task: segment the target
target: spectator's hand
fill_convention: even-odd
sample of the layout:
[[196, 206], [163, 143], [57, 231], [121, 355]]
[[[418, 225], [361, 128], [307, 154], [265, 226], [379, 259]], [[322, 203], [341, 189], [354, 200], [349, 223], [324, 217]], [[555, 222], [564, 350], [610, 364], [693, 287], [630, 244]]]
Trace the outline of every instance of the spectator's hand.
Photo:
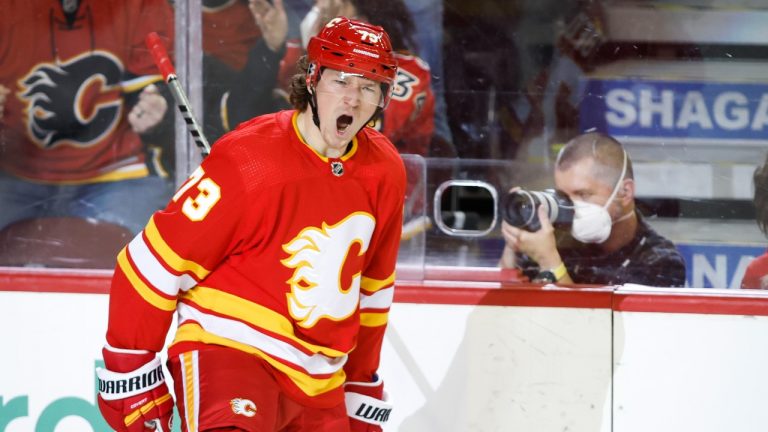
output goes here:
[[288, 19], [283, 4], [283, 0], [273, 0], [273, 4], [266, 0], [249, 0], [249, 7], [260, 30], [267, 46], [271, 51], [276, 52], [281, 49], [287, 37], [288, 29]]
[[128, 118], [129, 123], [135, 132], [141, 134], [148, 131], [160, 123], [164, 116], [168, 108], [166, 100], [159, 92], [158, 88], [153, 83], [143, 89], [139, 96], [138, 102], [133, 107], [129, 113]]
[[0, 85], [0, 119], [4, 118], [3, 117], [4, 112], [4, 108], [7, 96], [10, 93], [10, 89], [9, 89], [1, 84]]
[[353, 19], [358, 17], [352, 16], [353, 8], [348, 0], [318, 0], [317, 5], [319, 9], [318, 19], [316, 23], [316, 27], [314, 34], [319, 33], [321, 27], [327, 24], [330, 20], [339, 16], [342, 16]]
[[341, 5], [341, 0], [318, 0], [316, 3], [319, 9], [319, 18], [317, 22], [315, 34], [319, 33], [320, 28], [326, 24], [332, 19], [336, 17], [340, 13]]
[[535, 232], [531, 232], [511, 226], [505, 222], [502, 223], [502, 234], [506, 242], [505, 249], [509, 249], [513, 252], [522, 252], [538, 263], [542, 269], [552, 268], [560, 264], [561, 259], [556, 247], [556, 241], [553, 227], [544, 208], [540, 205], [537, 210], [541, 224], [541, 228]]

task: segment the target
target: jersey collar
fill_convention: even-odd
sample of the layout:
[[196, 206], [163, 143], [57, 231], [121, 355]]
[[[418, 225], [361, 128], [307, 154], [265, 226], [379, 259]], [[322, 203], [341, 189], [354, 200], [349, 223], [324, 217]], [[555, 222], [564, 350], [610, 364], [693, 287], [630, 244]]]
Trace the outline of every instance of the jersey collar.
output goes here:
[[353, 137], [351, 144], [351, 148], [343, 155], [339, 158], [329, 158], [320, 154], [311, 146], [306, 142], [304, 138], [300, 132], [297, 122], [299, 111], [295, 111], [292, 117], [291, 122], [295, 133], [298, 139], [319, 158], [324, 162], [328, 162], [332, 159], [336, 160], [339, 159], [345, 161], [351, 158], [357, 151], [359, 147], [358, 142], [357, 136]]

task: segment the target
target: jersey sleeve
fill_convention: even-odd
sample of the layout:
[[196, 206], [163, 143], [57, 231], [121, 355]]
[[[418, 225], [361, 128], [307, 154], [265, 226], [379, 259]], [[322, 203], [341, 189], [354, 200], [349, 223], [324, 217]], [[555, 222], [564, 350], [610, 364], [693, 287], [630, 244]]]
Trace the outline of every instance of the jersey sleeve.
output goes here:
[[434, 97], [430, 85], [428, 85], [416, 94], [413, 100], [413, 110], [406, 129], [407, 133], [401, 138], [400, 142], [401, 152], [421, 155], [425, 157], [429, 155], [429, 148], [434, 130]]
[[164, 210], [156, 212], [143, 230], [118, 255], [117, 264], [111, 286], [107, 340], [110, 345], [121, 348], [158, 351], [162, 349], [177, 303], [177, 296], [201, 282], [227, 257], [236, 252], [244, 235], [238, 231], [244, 212], [242, 203], [243, 189], [242, 182], [232, 158], [215, 150], [179, 189]]
[[430, 69], [427, 64], [417, 57], [407, 56], [402, 56], [396, 79], [396, 84], [390, 104], [385, 111], [382, 131], [397, 147], [400, 152], [426, 156], [434, 129], [434, 96], [431, 85]]
[[344, 369], [347, 376], [347, 381], [372, 382], [379, 365], [381, 347], [388, 320], [388, 314], [394, 295], [395, 269], [402, 227], [405, 184], [405, 171], [402, 161], [397, 157], [398, 162], [379, 199], [380, 206], [378, 211], [371, 252], [367, 257], [361, 281], [360, 316], [360, 327], [356, 347], [350, 354]]

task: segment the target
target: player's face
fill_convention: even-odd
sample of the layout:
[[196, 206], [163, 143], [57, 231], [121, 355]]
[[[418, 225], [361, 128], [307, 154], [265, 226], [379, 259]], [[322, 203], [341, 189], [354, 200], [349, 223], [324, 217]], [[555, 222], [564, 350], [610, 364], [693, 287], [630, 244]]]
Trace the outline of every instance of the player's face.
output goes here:
[[[555, 170], [554, 178], [556, 188], [567, 194], [571, 200], [587, 202], [603, 206], [607, 203], [613, 192], [614, 186], [602, 181], [595, 177], [594, 160], [589, 158], [585, 158], [576, 162], [565, 170]], [[620, 201], [615, 199], [608, 205], [607, 209], [613, 220], [615, 220], [626, 212], [621, 207]]]
[[331, 69], [325, 69], [322, 74], [316, 86], [318, 113], [320, 120], [320, 131], [327, 145], [332, 148], [341, 149], [347, 145], [357, 133], [373, 115], [378, 107], [382, 105], [384, 99], [381, 87], [378, 82], [354, 74], [350, 74]]

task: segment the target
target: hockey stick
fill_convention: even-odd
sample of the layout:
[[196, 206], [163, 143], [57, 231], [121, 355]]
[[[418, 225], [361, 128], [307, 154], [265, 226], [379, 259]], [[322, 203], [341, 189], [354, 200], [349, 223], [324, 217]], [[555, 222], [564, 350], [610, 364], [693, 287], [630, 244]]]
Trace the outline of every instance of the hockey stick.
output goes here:
[[146, 37], [145, 42], [153, 57], [155, 63], [169, 87], [179, 109], [196, 144], [201, 150], [203, 158], [210, 153], [210, 146], [203, 133], [202, 129], [196, 120], [194, 114], [184, 91], [179, 83], [173, 64], [158, 34], [154, 32], [150, 32]]

